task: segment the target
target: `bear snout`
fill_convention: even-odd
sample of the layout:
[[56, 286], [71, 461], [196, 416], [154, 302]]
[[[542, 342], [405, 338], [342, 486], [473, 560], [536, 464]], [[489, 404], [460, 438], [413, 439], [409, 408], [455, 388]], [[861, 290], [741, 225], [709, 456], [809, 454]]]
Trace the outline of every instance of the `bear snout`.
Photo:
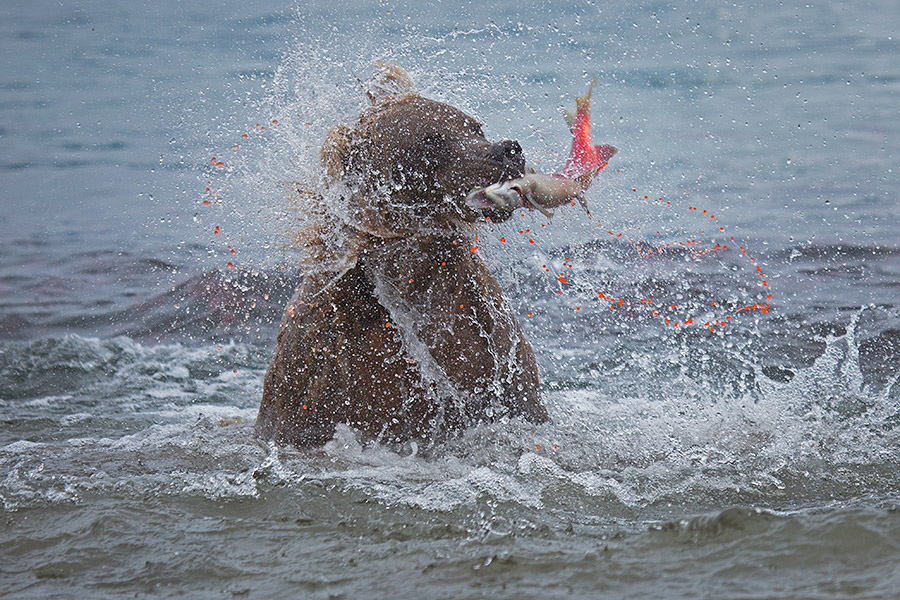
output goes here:
[[490, 158], [498, 163], [502, 166], [501, 180], [515, 179], [524, 175], [525, 169], [525, 161], [524, 154], [520, 145], [516, 140], [503, 140], [502, 141], [492, 144], [489, 152]]

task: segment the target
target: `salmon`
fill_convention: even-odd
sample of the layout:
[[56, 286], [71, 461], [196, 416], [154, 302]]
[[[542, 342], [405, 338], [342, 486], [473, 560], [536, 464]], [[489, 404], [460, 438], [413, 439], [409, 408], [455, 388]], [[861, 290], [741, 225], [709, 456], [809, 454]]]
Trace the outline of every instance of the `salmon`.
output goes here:
[[595, 177], [617, 151], [612, 145], [594, 145], [591, 137], [590, 116], [590, 104], [592, 91], [596, 83], [595, 78], [584, 95], [576, 97], [576, 109], [574, 113], [566, 112], [566, 118], [573, 136], [569, 155], [561, 172], [550, 174], [533, 172], [519, 178], [496, 184], [471, 192], [466, 199], [466, 204], [473, 209], [496, 209], [511, 211], [524, 207], [537, 209], [547, 216], [552, 217], [551, 208], [577, 200], [588, 210], [584, 194]]

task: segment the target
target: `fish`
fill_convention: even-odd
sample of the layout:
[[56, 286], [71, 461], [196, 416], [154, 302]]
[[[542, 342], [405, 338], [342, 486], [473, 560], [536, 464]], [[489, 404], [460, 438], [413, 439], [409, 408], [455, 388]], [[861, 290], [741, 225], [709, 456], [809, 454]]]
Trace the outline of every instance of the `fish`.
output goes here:
[[537, 209], [550, 219], [553, 215], [552, 208], [578, 200], [589, 214], [589, 210], [584, 195], [598, 173], [617, 152], [617, 148], [608, 144], [594, 145], [591, 137], [590, 116], [590, 104], [592, 92], [596, 82], [594, 78], [585, 94], [576, 97], [575, 113], [566, 111], [566, 119], [573, 137], [569, 154], [563, 169], [559, 173], [547, 174], [533, 171], [521, 177], [472, 191], [465, 200], [467, 206], [475, 210], [491, 209], [511, 212], [522, 207]]

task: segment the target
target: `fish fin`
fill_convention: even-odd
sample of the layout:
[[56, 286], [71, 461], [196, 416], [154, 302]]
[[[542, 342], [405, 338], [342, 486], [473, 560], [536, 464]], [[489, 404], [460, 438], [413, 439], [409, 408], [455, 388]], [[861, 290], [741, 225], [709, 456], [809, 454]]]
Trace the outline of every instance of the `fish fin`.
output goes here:
[[583, 193], [579, 193], [576, 197], [581, 205], [584, 209], [589, 216], [591, 214], [584, 194]]
[[596, 150], [599, 158], [600, 163], [606, 162], [613, 156], [617, 153], [617, 148], [611, 145], [603, 144], [605, 145], [595, 145]]
[[538, 204], [534, 198], [530, 194], [526, 194], [525, 198], [533, 208], [541, 212], [545, 216], [549, 219], [552, 219], [554, 215], [554, 212]]
[[584, 95], [576, 97], [576, 110], [583, 113], [590, 115], [590, 103], [593, 89], [597, 82], [597, 78], [594, 78], [589, 86], [588, 90]]
[[[599, 171], [599, 168], [593, 168], [574, 178], [581, 190], [585, 190], [589, 188], [593, 180]], [[582, 201], [586, 208], [586, 203]]]
[[567, 109], [563, 109], [563, 115], [568, 126], [571, 132], [574, 127], [576, 114], [574, 111]]

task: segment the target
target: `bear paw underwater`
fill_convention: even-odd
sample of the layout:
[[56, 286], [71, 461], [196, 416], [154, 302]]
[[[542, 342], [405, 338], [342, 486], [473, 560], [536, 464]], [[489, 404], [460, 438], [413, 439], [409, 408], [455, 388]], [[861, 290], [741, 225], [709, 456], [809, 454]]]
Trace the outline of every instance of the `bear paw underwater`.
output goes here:
[[[500, 286], [469, 243], [474, 222], [489, 217], [498, 222], [512, 215], [510, 208], [488, 206], [478, 209], [465, 201], [473, 190], [524, 177], [525, 161], [517, 141], [488, 142], [478, 122], [455, 107], [417, 95], [407, 74], [396, 66], [383, 66], [370, 84], [368, 94], [372, 104], [351, 127], [340, 126], [329, 132], [322, 149], [323, 164], [333, 185], [340, 186], [350, 212], [341, 225], [345, 232], [341, 261], [333, 261], [326, 251], [312, 252], [280, 326], [275, 352], [266, 374], [256, 428], [260, 437], [303, 446], [323, 444], [333, 436], [337, 424], [346, 424], [379, 441], [433, 440], [476, 423], [517, 415], [536, 423], [549, 420], [540, 399], [538, 371], [534, 353], [502, 296]], [[326, 248], [322, 239], [312, 239], [311, 247]]]

